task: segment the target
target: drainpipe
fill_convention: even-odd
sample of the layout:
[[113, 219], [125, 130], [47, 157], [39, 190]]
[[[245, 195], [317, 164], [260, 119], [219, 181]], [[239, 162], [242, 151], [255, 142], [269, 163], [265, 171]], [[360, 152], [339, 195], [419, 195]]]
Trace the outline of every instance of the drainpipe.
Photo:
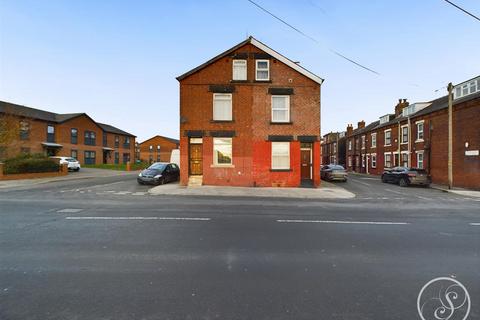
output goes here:
[[[401, 139], [401, 123], [402, 122], [398, 121], [398, 130], [397, 143], [398, 149], [397, 147], [398, 155], [398, 164], [397, 162], [396, 166], [399, 166], [401, 162], [401, 143], [400, 145]], [[394, 158], [395, 160], [395, 155]]]
[[411, 120], [409, 115], [407, 123], [408, 127], [407, 126], [408, 130], [408, 155], [407, 162], [408, 167], [411, 167], [411, 145], [412, 141], [411, 136]]
[[453, 159], [453, 127], [452, 122], [453, 118], [452, 95], [453, 86], [451, 82], [448, 85], [448, 188], [452, 190], [453, 184], [453, 165], [452, 167]]

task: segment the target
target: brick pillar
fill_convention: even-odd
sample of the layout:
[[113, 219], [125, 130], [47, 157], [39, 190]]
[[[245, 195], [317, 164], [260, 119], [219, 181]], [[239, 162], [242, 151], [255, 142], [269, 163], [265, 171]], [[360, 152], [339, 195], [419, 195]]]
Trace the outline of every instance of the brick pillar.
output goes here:
[[0, 181], [3, 177], [4, 173], [4, 163], [1, 163], [0, 161]]
[[126, 171], [131, 171], [131, 168], [130, 161], [127, 161], [126, 166]]
[[68, 164], [64, 163], [66, 164], [61, 164], [60, 167], [60, 171], [62, 174], [63, 175], [67, 175], [68, 173]]

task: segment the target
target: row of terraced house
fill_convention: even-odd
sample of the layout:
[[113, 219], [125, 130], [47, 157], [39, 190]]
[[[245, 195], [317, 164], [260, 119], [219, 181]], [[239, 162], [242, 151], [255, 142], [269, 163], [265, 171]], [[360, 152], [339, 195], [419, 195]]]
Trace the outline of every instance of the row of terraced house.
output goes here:
[[[406, 99], [400, 99], [396, 105], [393, 113], [384, 115], [377, 120], [367, 125], [364, 121], [358, 122], [356, 129], [350, 124], [343, 133], [331, 133], [324, 136], [322, 163], [336, 163], [344, 165], [348, 171], [379, 175], [386, 169], [398, 166], [412, 167], [424, 169], [430, 174], [434, 183], [444, 185], [448, 184], [448, 94], [432, 101], [426, 102], [409, 103]], [[452, 94], [452, 123], [453, 145], [452, 152], [453, 186], [480, 190], [480, 76], [454, 86]], [[345, 144], [345, 150], [341, 156], [338, 155], [338, 145]]]

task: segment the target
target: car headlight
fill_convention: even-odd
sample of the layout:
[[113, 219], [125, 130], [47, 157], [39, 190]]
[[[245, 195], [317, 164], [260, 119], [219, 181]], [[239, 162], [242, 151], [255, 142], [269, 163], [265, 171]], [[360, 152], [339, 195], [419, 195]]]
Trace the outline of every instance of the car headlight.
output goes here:
[[137, 175], [140, 177], [142, 177], [142, 172], [141, 172]]
[[163, 176], [160, 174], [153, 177], [156, 179], [158, 179]]

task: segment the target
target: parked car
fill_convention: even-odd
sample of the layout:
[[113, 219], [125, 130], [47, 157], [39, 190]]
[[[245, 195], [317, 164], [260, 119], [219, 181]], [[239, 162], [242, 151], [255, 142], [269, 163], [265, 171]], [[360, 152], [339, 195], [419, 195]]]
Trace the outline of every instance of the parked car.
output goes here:
[[79, 171], [81, 168], [79, 161], [77, 159], [70, 157], [52, 156], [51, 159], [58, 159], [60, 165], [61, 164], [67, 164], [68, 170], [75, 171]]
[[331, 165], [326, 165], [321, 168], [321, 179], [332, 181], [336, 180], [338, 181], [342, 181], [346, 182], [347, 180], [348, 175], [344, 167], [340, 165], [330, 164]]
[[424, 169], [413, 168], [403, 167], [395, 167], [391, 169], [384, 171], [381, 177], [382, 182], [387, 183], [393, 183], [398, 184], [402, 187], [406, 187], [410, 185], [420, 185], [428, 187], [431, 183], [431, 178]]
[[157, 162], [154, 163], [146, 169], [139, 173], [136, 181], [140, 184], [150, 184], [159, 185], [174, 181], [178, 181], [180, 176], [180, 171], [178, 165], [171, 163]]

